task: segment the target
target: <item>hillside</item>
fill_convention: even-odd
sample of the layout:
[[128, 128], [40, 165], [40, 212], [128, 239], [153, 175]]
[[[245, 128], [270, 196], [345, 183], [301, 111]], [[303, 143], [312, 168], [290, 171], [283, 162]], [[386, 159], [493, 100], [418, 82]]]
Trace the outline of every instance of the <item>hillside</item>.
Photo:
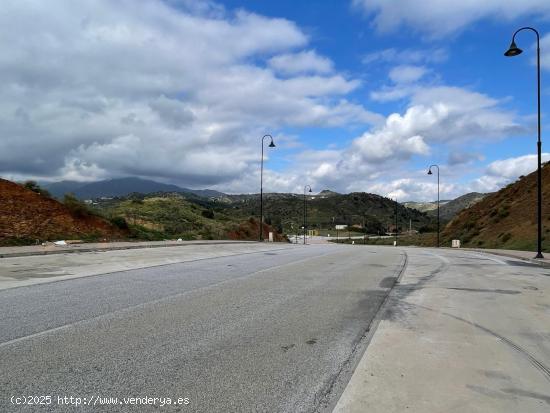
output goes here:
[[[188, 199], [177, 193], [158, 193], [151, 195], [134, 194], [128, 197], [123, 197], [99, 201], [94, 207], [103, 215], [111, 219], [124, 219], [130, 228], [132, 236], [139, 239], [159, 240], [168, 238], [173, 239], [181, 238], [186, 240], [201, 239], [228, 239], [257, 240], [259, 236], [259, 222], [253, 219], [231, 216], [219, 210], [212, 209], [212, 205], [207, 199], [201, 198]], [[275, 241], [282, 241], [283, 237], [271, 227], [266, 224], [263, 229], [266, 239], [270, 231], [275, 232]]]
[[[458, 214], [446, 227], [443, 232], [443, 239], [446, 245], [450, 245], [451, 239], [460, 239], [465, 246], [532, 250], [536, 250], [536, 235], [537, 231], [536, 206], [537, 199], [536, 182], [536, 172], [533, 172], [495, 193], [489, 195], [474, 205]], [[544, 245], [544, 236], [550, 232], [550, 166], [545, 164], [542, 171], [543, 179], [543, 226], [543, 247]]]
[[46, 189], [55, 197], [62, 198], [65, 194], [70, 192], [80, 199], [95, 199], [103, 197], [119, 197], [126, 196], [132, 193], [148, 194], [161, 192], [168, 193], [187, 193], [202, 197], [214, 197], [223, 196], [224, 194], [220, 192], [212, 190], [197, 190], [179, 187], [175, 185], [160, 183], [155, 181], [133, 177], [115, 179], [86, 183], [71, 181], [64, 181], [42, 185]]
[[[362, 226], [364, 221], [368, 232], [372, 233], [383, 232], [394, 225], [396, 203], [389, 199], [375, 194], [361, 193], [341, 194], [324, 192], [319, 195], [307, 195], [308, 209], [308, 223], [311, 228], [320, 229], [334, 228], [334, 224], [344, 224]], [[303, 224], [303, 196], [298, 194], [287, 194], [269, 193], [264, 195], [264, 214], [266, 221], [285, 228], [288, 232], [292, 225], [297, 228]], [[243, 217], [250, 216], [257, 216], [259, 211], [259, 195], [228, 195], [221, 201], [214, 206], [230, 215]], [[434, 220], [422, 212], [398, 204], [398, 227], [402, 230], [407, 230], [411, 219], [412, 229], [421, 230], [432, 229]]]
[[0, 244], [25, 244], [48, 240], [84, 238], [85, 239], [116, 239], [121, 237], [125, 234], [105, 220], [96, 216], [71, 211], [68, 207], [56, 200], [46, 197], [7, 180], [0, 179]]
[[[468, 193], [450, 201], [448, 201], [440, 205], [440, 216], [441, 220], [445, 221], [449, 221], [461, 211], [466, 208], [468, 208], [481, 200], [489, 194], [473, 192], [472, 193]], [[437, 216], [437, 204], [435, 203], [436, 208], [428, 211], [428, 215], [435, 217]]]
[[[442, 221], [449, 221], [458, 213], [462, 210], [471, 206], [485, 197], [487, 194], [472, 192], [473, 193], [468, 193], [452, 200], [440, 200], [440, 217]], [[437, 217], [437, 201], [429, 202], [418, 202], [410, 201], [402, 203], [404, 206], [424, 212], [433, 217]]]

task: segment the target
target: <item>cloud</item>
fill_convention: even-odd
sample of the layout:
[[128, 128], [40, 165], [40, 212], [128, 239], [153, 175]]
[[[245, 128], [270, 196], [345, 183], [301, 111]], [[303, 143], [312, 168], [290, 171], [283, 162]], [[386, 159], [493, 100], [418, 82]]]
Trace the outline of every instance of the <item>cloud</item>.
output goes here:
[[383, 102], [387, 102], [399, 100], [406, 98], [414, 94], [417, 89], [421, 87], [418, 83], [430, 70], [424, 66], [404, 65], [400, 65], [390, 69], [388, 76], [392, 83], [394, 84], [382, 86], [379, 90], [375, 90], [370, 93], [370, 98], [375, 101]]
[[353, 0], [352, 4], [368, 16], [374, 16], [373, 23], [379, 32], [388, 32], [397, 30], [400, 26], [408, 26], [419, 32], [434, 36], [443, 36], [455, 33], [475, 22], [485, 19], [512, 21], [516, 19], [529, 17], [546, 18], [550, 17], [550, 3], [546, 0], [535, 0], [513, 1], [491, 0], [480, 1], [468, 0], [461, 1], [447, 0], [426, 0], [422, 1], [396, 0], [392, 1], [382, 0]]
[[7, 1], [0, 16], [0, 37], [4, 45], [0, 60], [0, 133], [3, 138], [0, 166], [4, 174], [52, 179], [68, 178], [81, 180], [130, 175], [142, 176], [191, 186], [220, 185], [236, 181], [257, 168], [259, 136], [288, 127], [365, 126], [382, 121], [380, 116], [345, 98], [361, 83], [335, 71], [330, 60], [308, 49], [309, 38], [296, 24], [286, 19], [265, 17], [242, 10], [233, 13], [210, 1], [154, 1], [63, 0], [52, 3]]
[[[308, 182], [314, 187], [329, 188], [342, 192], [370, 190], [380, 194], [396, 197], [401, 200], [415, 199], [422, 200], [434, 200], [434, 191], [424, 171], [411, 171], [403, 170], [408, 160], [415, 158], [426, 159], [426, 166], [435, 146], [440, 150], [449, 147], [453, 148], [449, 156], [449, 163], [455, 167], [483, 158], [478, 154], [456, 150], [467, 145], [469, 141], [490, 142], [525, 132], [525, 128], [518, 123], [515, 114], [502, 109], [498, 100], [470, 90], [446, 86], [419, 88], [412, 92], [406, 110], [402, 113], [392, 113], [381, 123], [352, 140], [346, 147], [338, 150], [308, 151], [295, 159], [302, 171], [292, 171], [301, 175], [297, 181], [289, 175], [284, 179], [285, 174], [278, 174], [277, 185], [288, 190], [293, 190], [293, 182]], [[445, 183], [441, 196], [454, 197], [472, 190], [469, 186]], [[416, 177], [403, 179], [403, 175]], [[445, 164], [441, 172], [445, 174]]]
[[447, 162], [449, 166], [452, 166], [469, 164], [475, 161], [480, 161], [484, 160], [484, 156], [478, 153], [459, 151], [454, 150], [450, 152], [448, 158]]
[[[410, 178], [397, 179], [382, 183], [372, 185], [369, 189], [373, 192], [383, 194], [389, 198], [394, 199], [400, 202], [413, 201], [430, 201], [437, 200], [438, 190], [437, 182], [433, 180], [431, 182], [423, 176], [414, 179]], [[457, 184], [440, 183], [440, 199], [454, 198], [458, 188]], [[425, 175], [425, 170], [422, 174]]]
[[421, 79], [428, 71], [428, 69], [422, 66], [402, 65], [392, 68], [389, 73], [389, 77], [394, 83], [401, 84], [414, 83]]
[[310, 50], [297, 53], [289, 54], [283, 54], [272, 57], [268, 63], [275, 70], [284, 74], [293, 74], [310, 73], [325, 74], [330, 73], [334, 70], [332, 61], [326, 57], [320, 56], [314, 51]]
[[[515, 179], [522, 175], [526, 175], [537, 169], [537, 155], [525, 155], [522, 156], [504, 159], [495, 161], [489, 164], [487, 168], [487, 173], [492, 176], [508, 179]], [[542, 161], [547, 162], [550, 158], [550, 153], [542, 153]]]
[[431, 63], [440, 63], [446, 61], [448, 58], [448, 52], [443, 48], [411, 49], [406, 49], [400, 50], [393, 48], [389, 48], [373, 52], [364, 56], [362, 60], [363, 64], [369, 65], [375, 63], [408, 64]]
[[[485, 174], [474, 180], [470, 186], [471, 190], [483, 192], [491, 192], [496, 191], [505, 185], [515, 180], [520, 176], [529, 174], [537, 169], [537, 155], [523, 155], [525, 156], [513, 157], [491, 162], [486, 168]], [[550, 153], [542, 153], [542, 162], [546, 162], [550, 160]]]

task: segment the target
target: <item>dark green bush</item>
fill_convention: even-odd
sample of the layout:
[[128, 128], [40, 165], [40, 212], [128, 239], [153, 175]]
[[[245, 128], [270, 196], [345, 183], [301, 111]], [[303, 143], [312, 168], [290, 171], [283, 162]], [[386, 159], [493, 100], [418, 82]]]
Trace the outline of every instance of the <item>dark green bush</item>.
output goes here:
[[129, 228], [126, 220], [124, 217], [116, 216], [117, 217], [112, 217], [110, 220], [110, 222], [118, 228], [123, 230], [127, 230]]
[[43, 196], [50, 197], [51, 197], [51, 194], [46, 190], [40, 187], [40, 186], [36, 181], [30, 180], [28, 180], [23, 183], [23, 187], [32, 191], [38, 193]]
[[63, 204], [70, 210], [72, 214], [78, 217], [86, 217], [92, 215], [92, 213], [86, 204], [78, 199], [73, 195], [69, 193], [64, 195]]

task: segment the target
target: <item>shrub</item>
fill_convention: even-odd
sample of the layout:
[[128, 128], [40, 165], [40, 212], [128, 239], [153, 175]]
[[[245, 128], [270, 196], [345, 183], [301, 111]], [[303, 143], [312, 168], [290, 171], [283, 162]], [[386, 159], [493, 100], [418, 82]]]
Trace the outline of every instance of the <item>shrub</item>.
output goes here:
[[214, 219], [214, 211], [210, 209], [205, 209], [207, 210], [203, 210], [201, 214], [204, 217], [210, 219]]
[[23, 183], [23, 187], [39, 194], [43, 196], [50, 197], [51, 197], [51, 194], [46, 190], [40, 187], [40, 186], [36, 181], [30, 180], [28, 180]]
[[74, 215], [78, 217], [86, 217], [92, 214], [91, 213], [86, 204], [81, 201], [71, 194], [65, 194], [63, 201], [63, 203], [70, 211]]
[[120, 216], [115, 216], [117, 217], [112, 217], [110, 220], [111, 223], [118, 228], [123, 230], [127, 230], [128, 228], [128, 224], [125, 218]]

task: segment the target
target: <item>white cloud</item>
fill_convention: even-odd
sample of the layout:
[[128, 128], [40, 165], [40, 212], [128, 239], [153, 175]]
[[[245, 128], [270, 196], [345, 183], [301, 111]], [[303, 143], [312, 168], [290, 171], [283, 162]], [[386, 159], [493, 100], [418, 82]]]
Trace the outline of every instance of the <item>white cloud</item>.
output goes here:
[[[83, 180], [115, 176], [138, 175], [192, 186], [219, 185], [237, 180], [257, 168], [259, 136], [284, 127], [319, 127], [377, 123], [381, 117], [346, 99], [346, 95], [360, 86], [360, 82], [335, 72], [329, 59], [307, 50], [309, 37], [292, 22], [285, 19], [265, 17], [243, 11], [232, 13], [213, 2], [181, 0], [170, 3], [152, 0], [133, 1], [83, 0], [78, 2], [61, 0], [54, 3], [6, 1], [0, 16], [0, 37], [3, 51], [0, 57], [0, 133], [4, 139], [0, 162], [3, 173], [45, 179], [69, 178]], [[276, 55], [282, 68], [284, 56], [294, 56], [296, 65], [280, 79], [265, 61]]]
[[428, 71], [424, 66], [402, 65], [392, 68], [389, 73], [389, 77], [394, 83], [401, 84], [413, 83], [419, 81]]
[[[423, 171], [421, 176], [414, 178], [409, 178], [397, 179], [382, 183], [372, 185], [369, 189], [373, 192], [385, 195], [389, 198], [396, 199], [400, 202], [411, 201], [432, 201], [437, 200], [438, 190], [437, 182], [432, 179], [431, 181], [425, 177], [425, 171]], [[454, 184], [450, 184], [442, 182], [439, 189], [440, 193], [440, 199], [447, 199], [456, 197], [458, 186]]]
[[310, 50], [297, 53], [276, 55], [269, 60], [269, 65], [275, 70], [284, 74], [314, 73], [321, 74], [325, 74], [330, 73], [334, 70], [332, 61], [325, 57], [319, 55], [314, 51]]
[[[505, 178], [506, 179], [515, 179], [522, 175], [526, 175], [537, 169], [537, 155], [526, 155], [522, 156], [504, 159], [495, 161], [489, 164], [487, 168], [487, 173], [492, 176]], [[545, 162], [550, 159], [550, 153], [542, 153], [542, 161]]]
[[439, 36], [452, 34], [477, 21], [484, 19], [502, 20], [511, 21], [516, 19], [529, 17], [546, 18], [550, 17], [550, 2], [546, 0], [524, 0], [520, 1], [486, 0], [482, 1], [472, 0], [457, 1], [453, 0], [428, 0], [420, 1], [398, 0], [389, 1], [385, 0], [353, 0], [353, 5], [369, 16], [374, 15], [374, 25], [379, 32], [387, 32], [395, 30], [401, 26], [408, 26], [420, 32], [426, 33], [431, 36]]
[[[505, 185], [515, 180], [520, 176], [529, 174], [537, 169], [537, 155], [523, 155], [525, 156], [514, 157], [495, 161], [489, 164], [485, 170], [485, 174], [474, 180], [470, 186], [472, 190], [483, 192], [491, 192], [496, 191]], [[542, 153], [542, 162], [546, 162], [550, 160], [550, 153]]]
[[[281, 177], [286, 174], [279, 174], [278, 184], [293, 191], [293, 182], [307, 182], [318, 188], [330, 188], [341, 192], [358, 191], [371, 191], [401, 199], [434, 200], [433, 184], [423, 171], [405, 171], [406, 161], [414, 157], [426, 158], [426, 166], [430, 161], [426, 157], [433, 152], [432, 147], [453, 147], [451, 154], [455, 173], [458, 165], [474, 160], [483, 160], [479, 154], [468, 152], [460, 152], [455, 148], [463, 148], [475, 139], [476, 143], [490, 142], [526, 131], [516, 122], [516, 115], [500, 108], [498, 101], [486, 95], [460, 88], [439, 86], [420, 88], [412, 93], [408, 107], [404, 113], [394, 113], [389, 115], [384, 122], [352, 140], [348, 146], [340, 150], [324, 151], [308, 151], [295, 159], [301, 170], [293, 170], [291, 174], [301, 174], [297, 181], [289, 175], [286, 181]], [[443, 182], [441, 196], [452, 198], [472, 190], [480, 190], [479, 187], [451, 184]], [[416, 177], [404, 179], [399, 177], [412, 175]], [[445, 175], [445, 165], [442, 165], [442, 174]]]

